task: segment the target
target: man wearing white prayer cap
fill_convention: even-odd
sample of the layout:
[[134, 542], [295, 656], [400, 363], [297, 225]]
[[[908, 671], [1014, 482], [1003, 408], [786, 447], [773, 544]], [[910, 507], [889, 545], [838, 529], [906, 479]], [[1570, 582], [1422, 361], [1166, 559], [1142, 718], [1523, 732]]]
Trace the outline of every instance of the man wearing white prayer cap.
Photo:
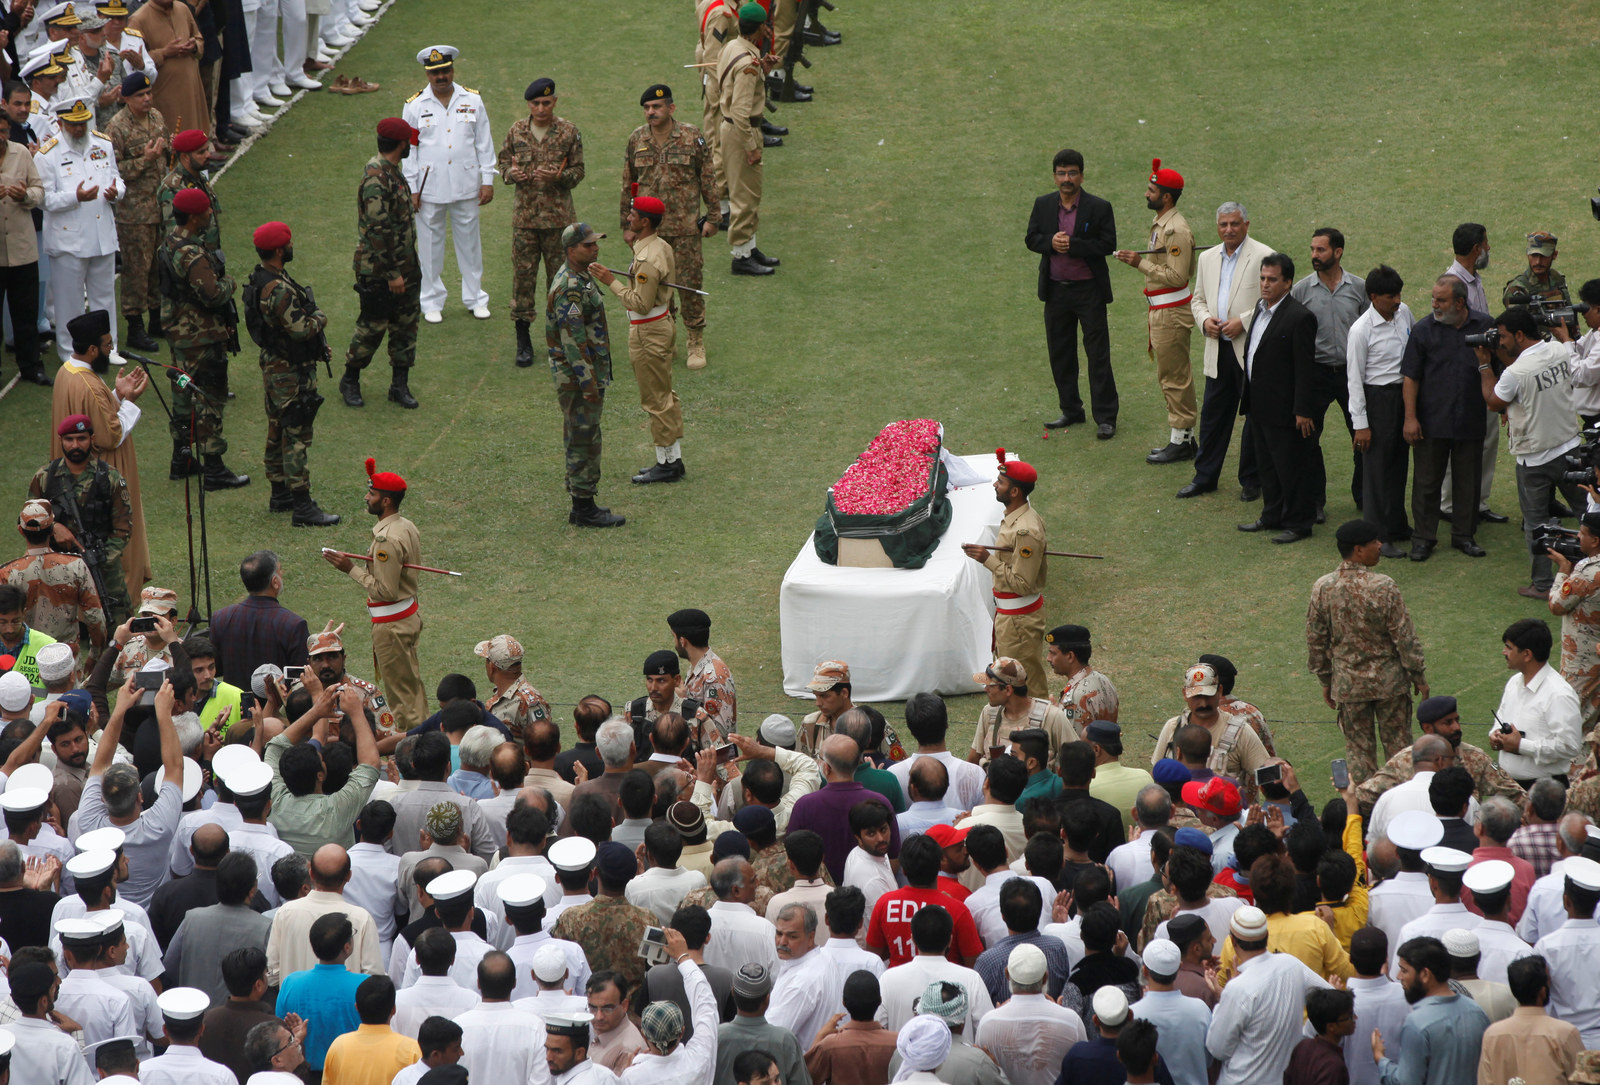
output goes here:
[[1048, 966], [1046, 955], [1037, 945], [1026, 943], [1015, 946], [1007, 957], [1005, 974], [1011, 997], [981, 1018], [976, 1033], [976, 1045], [988, 1051], [1013, 1085], [1054, 1085], [1064, 1057], [1073, 1045], [1087, 1038], [1083, 1022], [1076, 1012], [1053, 1001], [1047, 996]]

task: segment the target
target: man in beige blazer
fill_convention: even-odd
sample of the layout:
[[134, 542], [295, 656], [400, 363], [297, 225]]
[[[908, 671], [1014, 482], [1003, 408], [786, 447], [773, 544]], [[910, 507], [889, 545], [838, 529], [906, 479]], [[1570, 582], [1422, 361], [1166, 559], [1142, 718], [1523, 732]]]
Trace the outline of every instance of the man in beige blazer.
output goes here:
[[[1260, 268], [1262, 259], [1275, 250], [1249, 236], [1248, 213], [1242, 204], [1230, 201], [1220, 205], [1215, 219], [1220, 243], [1200, 253], [1191, 304], [1197, 328], [1203, 333], [1205, 383], [1194, 478], [1177, 492], [1177, 498], [1188, 498], [1216, 491], [1238, 411], [1244, 381], [1243, 351], [1235, 346], [1244, 342], [1260, 293]], [[1241, 500], [1252, 501], [1261, 495], [1248, 417], [1242, 439], [1238, 476], [1242, 489]]]

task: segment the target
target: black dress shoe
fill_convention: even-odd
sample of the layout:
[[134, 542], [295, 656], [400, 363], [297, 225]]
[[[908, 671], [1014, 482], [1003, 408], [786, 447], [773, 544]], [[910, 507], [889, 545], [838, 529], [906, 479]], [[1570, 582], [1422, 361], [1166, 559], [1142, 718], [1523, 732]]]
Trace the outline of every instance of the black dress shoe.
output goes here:
[[1273, 544], [1287, 544], [1295, 542], [1311, 537], [1312, 533], [1311, 529], [1286, 529], [1270, 538]]
[[1175, 496], [1180, 499], [1190, 498], [1213, 492], [1218, 488], [1215, 484], [1203, 484], [1191, 481], [1178, 490]]
[[1242, 532], [1251, 533], [1256, 533], [1271, 530], [1279, 530], [1282, 525], [1270, 524], [1258, 519], [1248, 524], [1241, 524], [1237, 525], [1237, 529]]
[[1479, 521], [1492, 524], [1505, 524], [1509, 522], [1509, 517], [1492, 511], [1488, 508], [1479, 511]]
[[782, 136], [789, 134], [789, 127], [777, 125], [763, 119], [760, 126], [763, 133], [767, 135]]
[[1145, 463], [1156, 465], [1177, 462], [1193, 459], [1196, 454], [1197, 447], [1195, 441], [1190, 440], [1182, 442], [1170, 443], [1164, 447], [1154, 450], [1146, 458]]
[[682, 459], [670, 463], [660, 463], [652, 465], [632, 476], [631, 480], [634, 484], [673, 483], [686, 477], [686, 470]]
[[1428, 560], [1436, 546], [1436, 542], [1414, 539], [1409, 552], [1409, 559], [1414, 562], [1424, 562]]
[[49, 387], [53, 386], [53, 380], [41, 368], [33, 371], [22, 374], [22, 378], [38, 385], [45, 387]]
[[1325, 507], [1318, 507], [1315, 517], [1314, 522], [1319, 525], [1326, 523], [1326, 516]]
[[1045, 423], [1046, 429], [1058, 429], [1065, 428], [1074, 424], [1083, 424], [1086, 420], [1084, 415], [1070, 416], [1064, 412], [1055, 419]]
[[1382, 557], [1390, 559], [1398, 559], [1405, 558], [1409, 551], [1393, 542], [1384, 542], [1379, 550]]
[[775, 273], [773, 268], [757, 261], [751, 256], [732, 258], [731, 270], [734, 275], [760, 276], [771, 275]]
[[1487, 552], [1472, 539], [1461, 542], [1452, 541], [1451, 546], [1455, 549], [1470, 557], [1477, 558], [1485, 557]]
[[765, 254], [758, 248], [753, 248], [750, 256], [757, 262], [770, 268], [775, 268], [780, 266], [781, 261], [777, 258], [771, 257]]
[[1574, 514], [1573, 510], [1564, 502], [1558, 497], [1552, 496], [1550, 503], [1550, 516], [1558, 518], [1571, 518]]
[[767, 148], [779, 147], [783, 146], [783, 140], [781, 137], [772, 135], [763, 135], [763, 146]]
[[1116, 432], [1116, 427], [1114, 423], [1099, 423], [1096, 435], [1098, 440], [1108, 440], [1114, 437]]
[[1241, 489], [1240, 498], [1241, 502], [1252, 502], [1261, 498], [1261, 490], [1259, 486], [1246, 486]]

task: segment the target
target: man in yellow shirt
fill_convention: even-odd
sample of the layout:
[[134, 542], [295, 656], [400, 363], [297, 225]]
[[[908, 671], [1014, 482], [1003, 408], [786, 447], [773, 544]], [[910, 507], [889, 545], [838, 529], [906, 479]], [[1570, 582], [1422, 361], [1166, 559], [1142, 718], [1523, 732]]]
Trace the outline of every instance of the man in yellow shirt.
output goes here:
[[356, 989], [356, 1005], [361, 1024], [356, 1031], [339, 1035], [330, 1046], [325, 1061], [322, 1079], [323, 1085], [389, 1085], [400, 1070], [420, 1060], [421, 1052], [416, 1040], [393, 1031], [389, 1025], [395, 1011], [395, 986], [386, 975], [376, 975], [364, 980]]
[[[1249, 874], [1255, 905], [1267, 915], [1269, 952], [1288, 954], [1297, 958], [1318, 976], [1349, 978], [1354, 974], [1348, 954], [1328, 924], [1314, 912], [1291, 913], [1296, 882], [1296, 872], [1291, 862], [1283, 856], [1267, 855], [1259, 858], [1252, 864]], [[1218, 976], [1219, 984], [1225, 984], [1233, 976], [1236, 950], [1231, 935], [1222, 951]]]

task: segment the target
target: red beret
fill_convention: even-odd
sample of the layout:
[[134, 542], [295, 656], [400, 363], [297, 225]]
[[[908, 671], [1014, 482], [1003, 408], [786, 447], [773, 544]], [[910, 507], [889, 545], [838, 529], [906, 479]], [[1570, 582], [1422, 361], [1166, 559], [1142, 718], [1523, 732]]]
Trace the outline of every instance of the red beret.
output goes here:
[[391, 117], [381, 120], [378, 124], [376, 130], [377, 135], [384, 138], [408, 142], [411, 146], [417, 146], [419, 142], [419, 131], [400, 118], [396, 117]]
[[406, 492], [408, 483], [400, 476], [392, 472], [375, 472], [375, 459], [369, 456], [365, 461], [365, 468], [369, 478], [371, 487], [376, 490], [391, 492]]
[[1036, 483], [1038, 479], [1038, 472], [1034, 467], [1019, 460], [1007, 460], [1005, 448], [997, 448], [995, 452], [999, 467], [999, 472], [1001, 476], [1013, 481], [1031, 484]]
[[211, 209], [211, 201], [204, 191], [198, 188], [186, 188], [175, 194], [173, 198], [173, 206], [175, 210], [187, 214], [201, 213]]
[[56, 429], [57, 436], [64, 436], [81, 433], [93, 433], [92, 422], [89, 416], [85, 414], [74, 414], [64, 417]]
[[207, 136], [202, 130], [190, 129], [177, 133], [172, 140], [172, 149], [178, 153], [192, 153], [201, 149], [207, 142]]
[[634, 198], [632, 202], [633, 209], [639, 213], [665, 216], [666, 210], [664, 202], [658, 198], [646, 196]]
[[291, 231], [287, 224], [277, 221], [270, 221], [259, 226], [253, 233], [253, 244], [256, 249], [264, 251], [275, 250], [291, 243]]
[[1160, 187], [1181, 191], [1184, 187], [1184, 180], [1181, 174], [1169, 168], [1161, 168], [1161, 160], [1157, 158], [1152, 160], [1152, 172], [1150, 180]]

